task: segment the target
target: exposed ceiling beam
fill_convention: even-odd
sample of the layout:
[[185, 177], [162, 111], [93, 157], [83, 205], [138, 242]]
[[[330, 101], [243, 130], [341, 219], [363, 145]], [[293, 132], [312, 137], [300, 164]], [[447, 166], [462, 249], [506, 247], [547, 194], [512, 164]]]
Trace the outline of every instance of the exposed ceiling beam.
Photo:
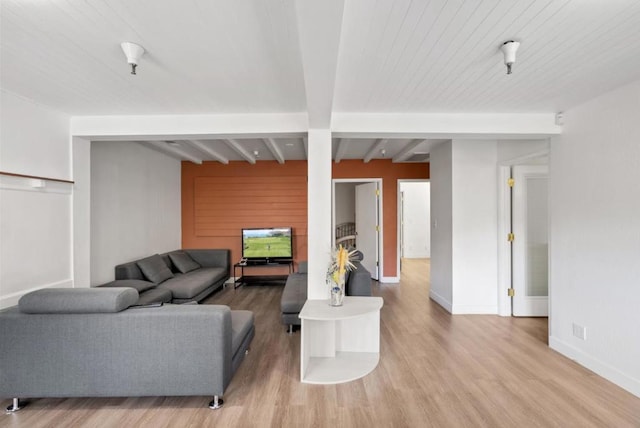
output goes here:
[[202, 159], [193, 155], [187, 151], [178, 143], [174, 141], [164, 141], [167, 150], [176, 154], [196, 164], [202, 164]]
[[340, 40], [344, 7], [344, 0], [331, 0], [319, 1], [297, 0], [295, 4], [296, 8], [297, 24], [304, 80], [305, 85], [309, 128], [316, 129], [330, 129]]
[[512, 114], [450, 113], [445, 114], [433, 113], [418, 114], [410, 113], [347, 113], [333, 112], [331, 124], [332, 137], [360, 138], [403, 138], [450, 139], [454, 138], [469, 139], [539, 139], [561, 134], [562, 126], [555, 125], [555, 114], [549, 113], [539, 114]]
[[386, 139], [379, 139], [375, 141], [370, 150], [368, 151], [363, 159], [364, 164], [369, 162], [369, 161], [375, 157], [375, 155], [379, 153], [379, 150], [383, 148], [386, 144], [388, 140]]
[[263, 141], [272, 154], [280, 164], [284, 164], [285, 163], [285, 159], [280, 149], [272, 138], [264, 138]]
[[247, 151], [239, 142], [233, 139], [228, 139], [224, 141], [228, 146], [239, 154], [243, 158], [248, 162], [252, 164], [256, 164], [256, 157], [252, 154]]
[[334, 159], [335, 163], [339, 163], [342, 159], [344, 156], [346, 152], [347, 146], [348, 145], [344, 139], [338, 139], [337, 146], [336, 154]]
[[171, 141], [138, 141], [143, 145], [161, 152], [175, 158], [179, 160], [188, 160], [196, 164], [202, 164], [202, 159], [199, 158], [189, 153], [180, 147], [179, 143]]
[[405, 146], [401, 151], [396, 154], [392, 160], [392, 162], [400, 162], [405, 160], [410, 157], [414, 149], [427, 140], [421, 139], [415, 139], [408, 142]]
[[225, 157], [201, 141], [195, 140], [185, 140], [186, 143], [194, 146], [206, 153], [212, 157], [217, 161], [224, 164], [228, 164], [229, 160]]

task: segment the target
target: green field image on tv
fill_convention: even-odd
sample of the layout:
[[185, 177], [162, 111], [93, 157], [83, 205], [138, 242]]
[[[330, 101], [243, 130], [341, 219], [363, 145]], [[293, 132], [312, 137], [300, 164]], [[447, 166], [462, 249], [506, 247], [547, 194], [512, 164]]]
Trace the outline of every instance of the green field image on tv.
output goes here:
[[290, 240], [290, 236], [274, 236], [270, 237], [247, 237], [244, 241], [244, 257], [288, 257], [291, 255]]

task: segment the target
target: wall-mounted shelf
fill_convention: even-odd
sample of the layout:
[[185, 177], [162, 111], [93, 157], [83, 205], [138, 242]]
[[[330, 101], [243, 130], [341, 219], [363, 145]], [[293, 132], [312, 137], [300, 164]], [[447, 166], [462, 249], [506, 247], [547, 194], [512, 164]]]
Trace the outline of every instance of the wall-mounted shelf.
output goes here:
[[64, 183], [74, 184], [74, 181], [55, 178], [46, 177], [29, 175], [22, 174], [12, 173], [1, 171], [0, 170], [0, 175], [15, 177], [22, 178], [50, 181]]

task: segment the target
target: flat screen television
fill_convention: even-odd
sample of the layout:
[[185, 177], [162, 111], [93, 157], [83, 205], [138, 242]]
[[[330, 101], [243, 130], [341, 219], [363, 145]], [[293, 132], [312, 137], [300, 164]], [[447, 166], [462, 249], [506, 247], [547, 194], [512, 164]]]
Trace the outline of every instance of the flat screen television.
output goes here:
[[242, 229], [242, 257], [246, 259], [250, 262], [263, 262], [267, 263], [293, 259], [292, 232], [292, 227], [279, 227], [277, 228], [246, 228]]

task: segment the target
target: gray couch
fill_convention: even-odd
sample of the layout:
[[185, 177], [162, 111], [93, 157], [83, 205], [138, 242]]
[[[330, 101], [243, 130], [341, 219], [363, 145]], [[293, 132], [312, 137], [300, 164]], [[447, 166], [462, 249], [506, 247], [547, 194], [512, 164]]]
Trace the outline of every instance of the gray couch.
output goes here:
[[223, 305], [165, 305], [154, 307], [132, 307], [138, 300], [138, 294], [133, 288], [87, 288], [83, 289], [43, 289], [24, 295], [18, 305], [0, 311], [0, 397], [14, 399], [9, 411], [19, 408], [19, 398], [32, 397], [215, 396], [209, 407], [216, 408], [222, 404], [220, 399], [245, 355], [254, 334], [254, 317], [252, 312], [231, 310]]
[[[288, 326], [289, 333], [293, 333], [293, 327], [301, 324], [299, 314], [307, 299], [307, 262], [300, 262], [298, 272], [289, 275], [286, 282], [281, 298], [281, 317], [282, 323]], [[352, 296], [371, 296], [371, 274], [360, 262], [363, 258], [362, 253], [358, 253], [358, 260], [354, 262], [355, 268], [347, 273], [345, 280], [345, 295]]]
[[133, 287], [139, 292], [139, 304], [145, 304], [161, 302], [183, 303], [194, 301], [200, 301], [216, 290], [223, 287], [225, 282], [230, 278], [230, 249], [184, 249], [156, 255], [115, 266], [115, 281], [98, 286], [101, 287]]

